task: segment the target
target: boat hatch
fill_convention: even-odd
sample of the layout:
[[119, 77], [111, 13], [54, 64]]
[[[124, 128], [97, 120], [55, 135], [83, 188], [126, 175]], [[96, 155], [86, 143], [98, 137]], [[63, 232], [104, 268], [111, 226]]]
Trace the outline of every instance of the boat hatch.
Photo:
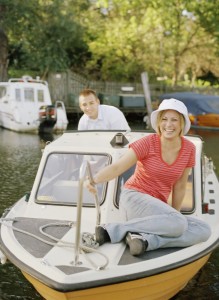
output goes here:
[[[40, 203], [56, 205], [77, 205], [78, 190], [79, 186], [80, 167], [84, 161], [89, 161], [91, 169], [92, 174], [94, 175], [101, 169], [110, 164], [111, 160], [111, 156], [107, 154], [95, 154], [61, 153], [53, 153], [48, 156], [42, 176], [39, 185], [36, 196], [36, 202]], [[94, 199], [93, 195], [84, 188], [83, 195], [83, 206], [95, 206]], [[106, 188], [107, 184], [97, 184], [98, 197], [100, 204], [104, 202], [106, 192]]]

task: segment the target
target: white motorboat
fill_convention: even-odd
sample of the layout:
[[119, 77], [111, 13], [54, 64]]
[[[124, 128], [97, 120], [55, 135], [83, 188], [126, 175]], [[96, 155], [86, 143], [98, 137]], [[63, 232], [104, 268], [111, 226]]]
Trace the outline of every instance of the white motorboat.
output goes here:
[[196, 164], [191, 173], [188, 180], [186, 193], [181, 213], [204, 219], [211, 227], [212, 233], [209, 239], [205, 242], [184, 248], [168, 248], [149, 251], [138, 257], [131, 256], [125, 242], [114, 244], [106, 243], [98, 247], [94, 235], [96, 225], [100, 223], [119, 222], [119, 196], [121, 186], [133, 171], [133, 167], [119, 177], [107, 183], [97, 185], [98, 193], [95, 197], [87, 191], [83, 184], [86, 177], [94, 174], [101, 168], [117, 160], [128, 148], [128, 144], [150, 133], [146, 132], [137, 132], [119, 133], [111, 131], [73, 131], [65, 133], [45, 147], [35, 180], [30, 194], [24, 196], [3, 214], [1, 220], [0, 237], [1, 260], [3, 264], [8, 260], [12, 262], [43, 297], [48, 300], [81, 299], [93, 300], [104, 299], [150, 299], [163, 300], [171, 298], [184, 288], [189, 281], [207, 262], [211, 254], [219, 246], [219, 185], [212, 161], [204, 156], [202, 139], [197, 136], [185, 136], [196, 145]]
[[52, 103], [47, 82], [39, 79], [34, 79], [28, 76], [24, 76], [21, 78], [13, 78], [6, 82], [0, 82], [0, 126], [18, 132], [40, 132], [63, 131], [67, 129], [68, 121], [64, 104], [62, 101], [58, 101], [53, 104]]

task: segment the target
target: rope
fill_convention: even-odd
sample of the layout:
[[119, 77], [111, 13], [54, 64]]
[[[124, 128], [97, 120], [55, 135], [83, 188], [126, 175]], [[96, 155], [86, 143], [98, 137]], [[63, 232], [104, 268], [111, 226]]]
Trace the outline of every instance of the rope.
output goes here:
[[[85, 232], [86, 233], [82, 233], [82, 245], [80, 245], [80, 250], [86, 259], [96, 270], [100, 270], [105, 269], [109, 262], [109, 260], [107, 256], [101, 252], [95, 249], [100, 245], [95, 241], [93, 234]], [[14, 222], [18, 221], [16, 219], [8, 218], [0, 218], [0, 224], [7, 226], [7, 227], [12, 229], [15, 231], [25, 234], [34, 238], [46, 244], [53, 246], [74, 248], [76, 244], [69, 242], [60, 240], [55, 237], [44, 232], [43, 230], [48, 227], [60, 226], [63, 227], [69, 227], [71, 228], [77, 224], [74, 222], [69, 222], [51, 223], [44, 225], [42, 225], [39, 229], [40, 233], [45, 236], [56, 242], [56, 243], [46, 240], [36, 235], [26, 231], [18, 228], [8, 223], [9, 222]], [[89, 257], [84, 254], [88, 253], [92, 253], [92, 252], [96, 253], [104, 257], [104, 258], [106, 262], [102, 265], [96, 265]]]

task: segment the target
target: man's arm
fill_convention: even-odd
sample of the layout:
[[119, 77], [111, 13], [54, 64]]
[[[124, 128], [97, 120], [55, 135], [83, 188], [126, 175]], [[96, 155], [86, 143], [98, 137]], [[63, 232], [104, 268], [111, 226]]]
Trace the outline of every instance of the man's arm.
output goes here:
[[126, 130], [131, 130], [125, 117], [123, 113], [118, 109], [118, 110], [113, 116], [110, 120], [111, 128], [111, 129]]
[[85, 121], [83, 117], [84, 116], [83, 114], [79, 121], [78, 126], [78, 130], [86, 130], [86, 125]]

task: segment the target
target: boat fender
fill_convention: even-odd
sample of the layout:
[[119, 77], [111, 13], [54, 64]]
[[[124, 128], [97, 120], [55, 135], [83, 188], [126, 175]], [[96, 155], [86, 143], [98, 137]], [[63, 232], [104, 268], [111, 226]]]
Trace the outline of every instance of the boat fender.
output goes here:
[[0, 249], [0, 260], [2, 265], [6, 263], [7, 259], [7, 258], [1, 251]]

